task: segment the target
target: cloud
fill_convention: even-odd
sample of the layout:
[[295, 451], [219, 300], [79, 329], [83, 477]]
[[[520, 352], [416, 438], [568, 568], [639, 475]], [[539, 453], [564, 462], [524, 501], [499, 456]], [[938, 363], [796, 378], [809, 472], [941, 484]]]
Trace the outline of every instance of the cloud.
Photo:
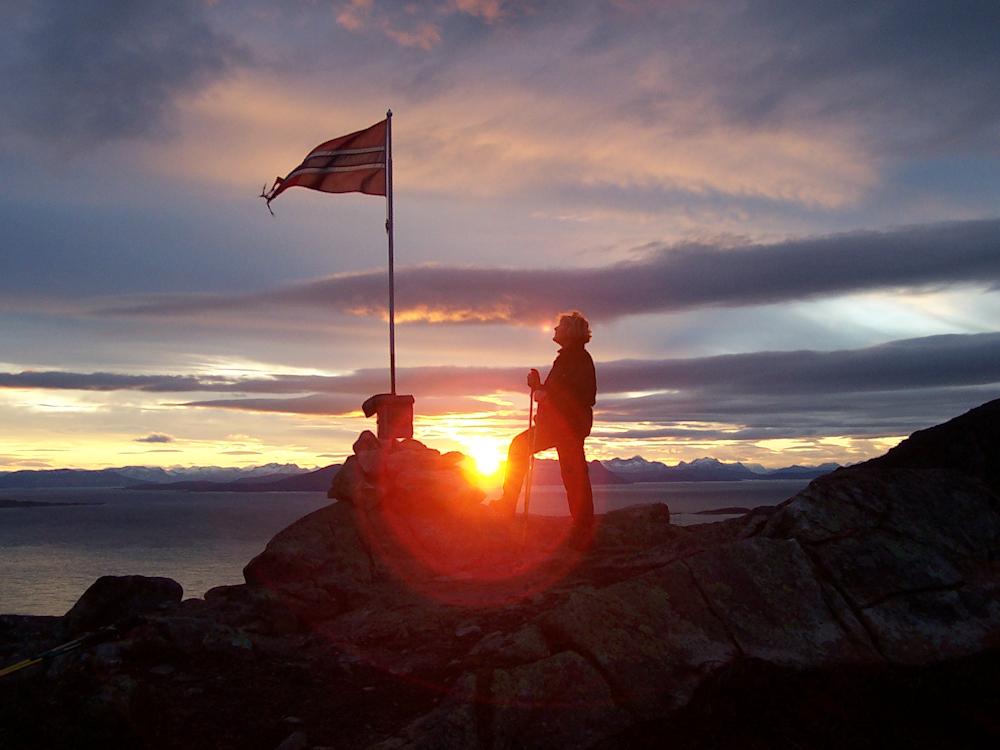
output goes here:
[[[558, 311], [580, 307], [594, 320], [609, 320], [628, 315], [711, 307], [732, 307], [769, 304], [882, 289], [924, 289], [960, 284], [995, 285], [1000, 282], [1000, 219], [910, 226], [884, 231], [866, 231], [735, 247], [704, 243], [650, 248], [645, 259], [596, 268], [528, 269], [426, 266], [397, 270], [397, 321], [439, 323], [506, 322], [529, 325], [551, 320]], [[384, 316], [384, 271], [342, 274], [259, 293], [154, 297], [148, 301], [105, 308], [99, 314], [121, 316], [186, 316], [276, 308], [310, 308], [360, 316]]]
[[399, 29], [386, 22], [382, 27], [385, 35], [403, 47], [416, 47], [427, 51], [433, 49], [441, 40], [441, 31], [437, 25], [427, 22], [420, 23], [409, 29]]
[[[344, 397], [315, 394], [308, 396], [293, 398], [262, 398], [218, 399], [185, 403], [181, 406], [228, 409], [253, 412], [276, 413], [315, 416], [344, 416], [360, 414], [362, 397]], [[434, 416], [459, 413], [489, 412], [496, 410], [497, 405], [472, 398], [457, 395], [453, 397], [428, 397], [420, 399], [419, 413], [423, 416]]]
[[271, 412], [316, 415], [344, 415], [360, 412], [360, 399], [343, 396], [311, 395], [297, 398], [285, 399], [261, 398], [237, 399], [221, 399], [191, 402], [180, 404], [181, 406], [229, 409], [257, 412]]
[[1000, 53], [995, 32], [1000, 23], [1000, 6], [989, 0], [973, 0], [957, 6], [897, 0], [853, 7], [848, 13], [827, 3], [792, 0], [762, 0], [717, 16], [726, 19], [719, 31], [735, 42], [707, 63], [719, 103], [735, 117], [755, 126], [777, 121], [834, 119], [863, 121], [870, 139], [899, 148], [944, 150], [978, 141], [994, 142], [1000, 115], [1000, 101], [992, 94], [1000, 82]]
[[[441, 30], [438, 25], [427, 21], [419, 21], [414, 24], [410, 14], [387, 12], [384, 6], [376, 13], [373, 0], [351, 0], [339, 10], [336, 16], [337, 24], [351, 32], [360, 32], [373, 25], [380, 29], [384, 35], [402, 47], [413, 47], [429, 51], [441, 42]], [[407, 23], [409, 28], [401, 28], [400, 23]]]
[[133, 442], [148, 443], [170, 443], [176, 439], [169, 435], [158, 433], [153, 433], [144, 437], [134, 439]]
[[18, 373], [0, 373], [0, 388], [25, 388], [55, 390], [113, 391], [122, 390], [165, 392], [180, 392], [204, 390], [211, 390], [222, 384], [231, 383], [231, 380], [169, 375], [133, 375], [101, 372], [93, 373], [75, 373], [63, 371], [25, 371]]
[[993, 384], [987, 387], [961, 386], [911, 390], [777, 395], [767, 397], [717, 393], [707, 390], [633, 398], [601, 398], [598, 405], [597, 418], [601, 425], [593, 433], [595, 437], [622, 439], [671, 438], [713, 440], [755, 440], [788, 437], [817, 437], [843, 435], [870, 437], [908, 434], [917, 429], [941, 422], [987, 401], [1000, 397], [1000, 386]]
[[452, 7], [461, 12], [471, 15], [480, 17], [489, 22], [495, 21], [501, 17], [502, 13], [502, 0], [451, 0]]
[[246, 450], [229, 450], [220, 452], [224, 455], [259, 455], [262, 453], [260, 451]]
[[[844, 435], [867, 436], [899, 435], [935, 423], [1000, 395], [1000, 332], [969, 335], [943, 335], [895, 341], [864, 348], [827, 351], [772, 351], [677, 359], [597, 362], [599, 389], [596, 437], [626, 439], [769, 439], [774, 437]], [[318, 416], [356, 415], [364, 398], [385, 388], [385, 372], [379, 368], [335, 376], [276, 375], [272, 377], [183, 379], [191, 392], [225, 392], [239, 397], [194, 400], [176, 406]], [[522, 390], [525, 367], [400, 367], [397, 377], [406, 391], [416, 395], [418, 415], [501, 414], [509, 411], [488, 396]], [[0, 374], [0, 386], [10, 388], [128, 390], [156, 393], [181, 391], [177, 376], [122, 376], [113, 374], [39, 373]], [[266, 394], [250, 398], [239, 394]]]
[[178, 96], [197, 91], [249, 58], [241, 46], [212, 25], [210, 5], [200, 0], [178, 0], [166, 4], [155, 0], [79, 0], [70, 4], [53, 0], [34, 0], [20, 3], [5, 12], [5, 31], [0, 38], [7, 50], [0, 61], [4, 84], [0, 84], [7, 120], [23, 134], [61, 144], [91, 144], [120, 138], [160, 134]]
[[605, 391], [624, 392], [676, 389], [766, 395], [809, 394], [847, 392], [854, 393], [948, 386], [976, 386], [1000, 382], [1000, 333], [942, 335], [895, 341], [866, 348], [825, 352], [815, 351], [758, 352], [686, 359], [633, 361], [623, 360], [601, 364], [600, 383]]
[[14, 467], [10, 471], [26, 469], [47, 469], [51, 468], [51, 463], [47, 461], [39, 459], [30, 459], [21, 457], [0, 455], [0, 466]]
[[[855, 393], [955, 386], [977, 386], [1000, 382], [1000, 332], [967, 335], [951, 334], [900, 340], [866, 348], [825, 351], [768, 351], [689, 358], [649, 360], [620, 360], [598, 363], [600, 389], [603, 394], [677, 390], [696, 390], [763, 395], [808, 394], [846, 392]], [[135, 391], [150, 393], [205, 392], [279, 394], [312, 394], [297, 401], [303, 413], [343, 414], [358, 411], [360, 400], [385, 389], [385, 369], [361, 369], [345, 375], [276, 375], [269, 377], [205, 377], [162, 375], [131, 376], [112, 373], [34, 372], [0, 373], [0, 388], [52, 390]], [[426, 366], [397, 369], [399, 383], [420, 398], [453, 399], [522, 390], [525, 367]], [[261, 399], [262, 410], [268, 410], [268, 400]]]
[[373, 0], [351, 0], [347, 4], [343, 6], [336, 16], [337, 23], [344, 28], [350, 31], [357, 31], [363, 28], [367, 24], [373, 4]]
[[[429, 52], [415, 46], [386, 55], [396, 67], [364, 71], [366, 86], [357, 88], [354, 75], [331, 76], [308, 69], [292, 80], [264, 72], [225, 79], [203, 96], [184, 100], [185, 139], [148, 152], [153, 168], [184, 179], [241, 190], [297, 163], [306, 149], [337, 131], [347, 132], [365, 124], [390, 101], [398, 118], [394, 125], [394, 184], [401, 195], [460, 198], [464, 202], [505, 198], [522, 211], [557, 206], [558, 213], [573, 213], [583, 195], [595, 211], [608, 195], [645, 192], [658, 209], [685, 214], [686, 203], [735, 203], [745, 208], [783, 205], [806, 209], [851, 207], [879, 184], [879, 164], [854, 131], [831, 122], [750, 127], [715, 112], [700, 88], [679, 92], [683, 77], [636, 94], [630, 60], [609, 60], [606, 69], [565, 48], [565, 61], [554, 64], [558, 52], [541, 52], [552, 40], [542, 29], [492, 39], [464, 38], [448, 46], [446, 36]], [[336, 119], [320, 127], [315, 118], [317, 86], [338, 102]], [[433, 33], [394, 21], [381, 29], [406, 30], [412, 44], [435, 45]], [[640, 116], [636, 98], [670, 102], [669, 111]], [[357, 60], [330, 60], [331, 69], [354, 70]], [[524, 43], [523, 54], [511, 57], [511, 44]]]

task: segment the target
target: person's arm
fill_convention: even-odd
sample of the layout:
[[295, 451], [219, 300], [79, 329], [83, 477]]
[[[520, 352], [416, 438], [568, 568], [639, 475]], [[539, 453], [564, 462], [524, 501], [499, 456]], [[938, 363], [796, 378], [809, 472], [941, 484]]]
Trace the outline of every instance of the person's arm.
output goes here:
[[545, 399], [546, 395], [538, 370], [532, 368], [529, 372], [526, 381], [536, 402], [540, 402]]

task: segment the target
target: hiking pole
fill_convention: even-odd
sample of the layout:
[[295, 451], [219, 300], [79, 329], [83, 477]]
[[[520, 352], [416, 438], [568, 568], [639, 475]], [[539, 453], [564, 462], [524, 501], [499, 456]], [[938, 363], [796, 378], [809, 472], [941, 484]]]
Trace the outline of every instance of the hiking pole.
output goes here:
[[84, 634], [70, 641], [23, 660], [0, 670], [0, 678], [72, 651], [121, 636], [124, 631], [144, 621], [142, 617], [132, 617]]
[[536, 432], [533, 428], [534, 406], [535, 399], [534, 395], [536, 387], [532, 386], [530, 391], [529, 400], [529, 418], [528, 422], [529, 438], [529, 451], [528, 467], [526, 479], [524, 510], [524, 519], [522, 537], [522, 546], [526, 543], [527, 539], [528, 523], [533, 475], [533, 470], [535, 455], [535, 442]]

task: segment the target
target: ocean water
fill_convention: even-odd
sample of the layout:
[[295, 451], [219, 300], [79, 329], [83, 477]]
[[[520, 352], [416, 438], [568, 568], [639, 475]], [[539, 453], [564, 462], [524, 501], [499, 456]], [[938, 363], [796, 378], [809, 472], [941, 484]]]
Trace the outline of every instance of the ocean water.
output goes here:
[[[60, 615], [66, 612], [92, 582], [101, 575], [141, 574], [173, 577], [184, 587], [185, 597], [202, 595], [216, 585], [242, 583], [242, 568], [277, 532], [304, 515], [328, 503], [324, 493], [197, 493], [108, 489], [8, 490], [0, 494], [3, 498], [47, 502], [99, 503], [95, 505], [0, 508], [0, 614]], [[737, 506], [773, 505], [793, 495], [808, 483], [800, 480], [765, 480], [746, 482], [679, 483], [620, 485], [595, 487], [595, 510], [599, 513], [641, 503], [664, 502], [670, 506], [674, 523], [683, 525], [721, 520], [727, 516], [694, 516], [698, 511]], [[566, 515], [568, 511], [562, 487], [534, 487], [530, 511], [542, 515]]]

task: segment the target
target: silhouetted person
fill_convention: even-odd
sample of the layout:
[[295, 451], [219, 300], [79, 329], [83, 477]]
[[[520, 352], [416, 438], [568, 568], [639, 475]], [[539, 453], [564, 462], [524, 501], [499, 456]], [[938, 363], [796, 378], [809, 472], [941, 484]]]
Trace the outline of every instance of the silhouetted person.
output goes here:
[[534, 427], [517, 435], [510, 444], [502, 497], [494, 505], [503, 514], [513, 518], [531, 453], [556, 448], [562, 477], [575, 527], [580, 531], [590, 529], [593, 518], [593, 500], [583, 442], [590, 433], [593, 421], [593, 409], [596, 399], [596, 373], [592, 358], [584, 347], [591, 338], [590, 325], [583, 315], [575, 311], [561, 315], [552, 339], [561, 347], [543, 384], [536, 369], [529, 372], [527, 384], [533, 389], [538, 406]]

